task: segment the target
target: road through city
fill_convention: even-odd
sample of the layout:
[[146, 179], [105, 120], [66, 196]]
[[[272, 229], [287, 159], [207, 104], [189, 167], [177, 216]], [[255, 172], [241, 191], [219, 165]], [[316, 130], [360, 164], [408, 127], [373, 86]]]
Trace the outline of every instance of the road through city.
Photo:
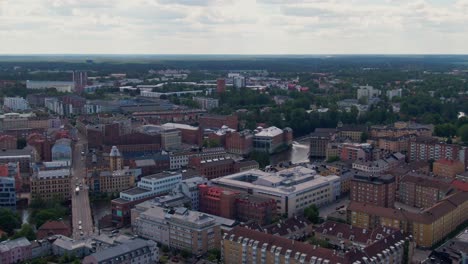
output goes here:
[[87, 152], [87, 143], [81, 136], [78, 141], [74, 146], [72, 160], [72, 179], [71, 183], [72, 199], [72, 214], [73, 236], [74, 239], [83, 239], [92, 235], [94, 231], [89, 198], [88, 191], [88, 187], [85, 180], [86, 174], [85, 156], [82, 154]]

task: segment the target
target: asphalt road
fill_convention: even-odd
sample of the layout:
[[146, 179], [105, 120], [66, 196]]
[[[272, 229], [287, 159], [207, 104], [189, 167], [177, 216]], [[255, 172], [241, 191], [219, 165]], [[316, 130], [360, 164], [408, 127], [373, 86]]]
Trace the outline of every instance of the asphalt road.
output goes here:
[[[82, 151], [87, 152], [86, 145], [86, 141], [80, 137], [79, 141], [74, 146], [72, 160], [72, 179], [71, 183], [72, 195], [72, 216], [73, 238], [76, 239], [82, 239], [90, 237], [94, 232], [94, 230], [91, 212], [90, 203], [88, 193], [88, 187], [85, 183], [86, 166]], [[77, 184], [80, 189], [78, 193], [75, 191]]]

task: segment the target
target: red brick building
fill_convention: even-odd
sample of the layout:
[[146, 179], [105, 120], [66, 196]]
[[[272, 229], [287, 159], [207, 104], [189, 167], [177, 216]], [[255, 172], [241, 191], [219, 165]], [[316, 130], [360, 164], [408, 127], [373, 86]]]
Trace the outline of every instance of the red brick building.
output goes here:
[[439, 178], [431, 177], [424, 175], [416, 173], [409, 173], [401, 178], [397, 194], [397, 201], [410, 206], [420, 208], [427, 208], [431, 207], [438, 202], [446, 197], [452, 188], [449, 181]]
[[199, 201], [200, 211], [203, 212], [231, 219], [235, 219], [235, 203], [238, 192], [235, 192], [217, 187], [213, 187], [205, 185], [200, 185], [199, 188]]
[[227, 152], [236, 154], [241, 155], [246, 155], [250, 153], [253, 149], [253, 135], [250, 131], [244, 130], [246, 131], [236, 132], [230, 132], [226, 133], [225, 140], [225, 145], [224, 145]]
[[51, 161], [52, 159], [52, 153], [51, 149], [53, 144], [54, 143], [40, 134], [35, 133], [30, 135], [29, 135], [27, 139], [27, 144], [31, 146], [35, 149], [37, 153], [40, 157], [40, 160], [45, 161]]
[[270, 224], [277, 212], [276, 211], [277, 206], [275, 199], [269, 199], [246, 194], [238, 195], [235, 201], [236, 215], [236, 219], [243, 222], [253, 221], [257, 222], [261, 226]]
[[43, 239], [53, 235], [62, 235], [67, 237], [71, 237], [72, 231], [70, 225], [66, 223], [63, 221], [48, 221], [45, 223], [40, 227], [39, 228], [37, 232], [37, 239]]
[[344, 161], [354, 161], [358, 160], [367, 161], [372, 160], [372, 149], [370, 144], [350, 143], [343, 143], [342, 146], [340, 155], [340, 159]]
[[201, 114], [206, 113], [206, 110], [196, 109], [180, 109], [176, 110], [164, 111], [140, 112], [136, 112], [131, 115], [138, 120], [141, 120], [147, 123], [156, 124], [163, 124], [168, 122], [187, 123], [193, 122], [197, 120]]
[[[407, 156], [409, 161], [424, 161], [444, 159], [451, 160], [457, 160], [460, 158], [460, 154], [461, 146], [453, 144], [448, 144], [441, 142], [435, 138], [429, 137], [420, 137], [410, 141], [408, 148], [408, 154]], [[467, 158], [465, 152], [465, 164]]]
[[396, 184], [394, 176], [388, 174], [375, 176], [370, 174], [356, 174], [351, 181], [350, 196], [350, 200], [368, 204], [378, 205], [384, 207], [393, 207], [395, 200]]
[[13, 136], [9, 135], [0, 135], [0, 149], [16, 149], [17, 147], [17, 138]]
[[181, 141], [186, 144], [195, 145], [201, 146], [203, 143], [203, 130], [199, 127], [192, 126], [184, 124], [174, 123], [167, 123], [162, 125], [163, 127], [177, 129], [181, 131]]
[[226, 88], [226, 80], [224, 78], [220, 78], [218, 79], [217, 80], [217, 91], [218, 93], [222, 93], [225, 92]]
[[220, 128], [225, 125], [226, 126], [233, 129], [237, 129], [239, 124], [237, 115], [203, 115], [198, 118], [199, 126], [203, 128], [203, 129], [208, 128]]
[[257, 169], [260, 167], [256, 161], [235, 161], [229, 157], [216, 159], [211, 159], [207, 160], [197, 156], [189, 157], [189, 167], [193, 168], [196, 171], [201, 175], [205, 177], [210, 180], [249, 169]]

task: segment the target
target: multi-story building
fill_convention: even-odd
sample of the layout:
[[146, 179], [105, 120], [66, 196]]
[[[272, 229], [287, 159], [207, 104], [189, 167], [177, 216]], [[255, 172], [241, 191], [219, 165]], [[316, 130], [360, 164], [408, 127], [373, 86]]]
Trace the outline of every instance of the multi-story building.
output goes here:
[[340, 180], [338, 176], [331, 175], [326, 177], [318, 175], [315, 170], [304, 167], [298, 166], [275, 173], [270, 173], [257, 170], [250, 170], [211, 180], [214, 185], [227, 189], [236, 191], [240, 191], [262, 197], [273, 199], [276, 201], [278, 214], [287, 215], [290, 217], [296, 214], [300, 214], [304, 209], [312, 204], [316, 204], [319, 207], [334, 201], [340, 196]]
[[159, 249], [154, 241], [140, 239], [136, 239], [126, 241], [121, 244], [111, 247], [102, 250], [85, 257], [82, 263], [87, 264], [104, 264], [108, 263], [119, 264], [151, 264], [159, 262]]
[[200, 185], [199, 188], [200, 206], [199, 211], [210, 214], [220, 216], [225, 218], [234, 219], [236, 215], [235, 207], [235, 203], [238, 193], [230, 190], [225, 190], [221, 188], [217, 187], [210, 186], [204, 185]]
[[35, 173], [31, 178], [31, 195], [32, 199], [40, 198], [46, 200], [51, 200], [55, 199], [68, 200], [71, 195], [71, 188], [70, 169], [60, 169], [58, 170], [51, 170], [39, 171]]
[[393, 207], [395, 200], [396, 185], [394, 176], [387, 174], [377, 176], [372, 174], [363, 174], [356, 174], [351, 181], [350, 198], [351, 201], [355, 201], [363, 203], [376, 205], [384, 207]]
[[27, 148], [20, 150], [4, 150], [0, 151], [0, 163], [17, 162], [19, 163], [20, 172], [23, 173], [29, 173], [30, 171], [30, 166], [31, 162], [35, 162], [34, 154], [32, 153], [31, 149]]
[[431, 137], [434, 128], [433, 125], [425, 125], [416, 123], [406, 122], [396, 122], [392, 125], [375, 125], [370, 127], [370, 134], [371, 138], [396, 138], [414, 135], [418, 137]]
[[381, 92], [380, 90], [372, 88], [374, 87], [367, 85], [365, 86], [360, 86], [357, 91], [357, 99], [366, 98], [368, 99], [377, 98], [380, 96]]
[[203, 132], [201, 128], [200, 127], [196, 127], [184, 124], [172, 123], [166, 123], [162, 125], [162, 126], [166, 128], [170, 128], [177, 129], [181, 131], [181, 137], [182, 143], [201, 146], [203, 143]]
[[5, 264], [11, 264], [23, 262], [30, 260], [32, 257], [32, 253], [31, 244], [25, 237], [21, 237], [13, 240], [9, 240], [0, 242], [0, 263]]
[[30, 109], [29, 105], [27, 100], [21, 97], [4, 97], [4, 102], [3, 100], [4, 105], [3, 105], [7, 110], [14, 111], [24, 111]]
[[266, 128], [258, 127], [255, 132], [253, 139], [253, 149], [256, 151], [271, 153], [278, 151], [282, 147], [289, 147], [292, 143], [293, 134], [292, 129], [288, 128], [283, 129], [283, 130], [273, 126], [272, 127]]
[[72, 79], [74, 84], [74, 92], [80, 94], [84, 91], [84, 89], [87, 85], [88, 80], [87, 73], [88, 72], [82, 71], [74, 71], [72, 75]]
[[391, 101], [394, 97], [402, 97], [402, 90], [401, 88], [399, 89], [395, 89], [387, 90], [386, 93], [387, 98]]
[[217, 159], [226, 158], [227, 154], [223, 148], [205, 148], [200, 151], [182, 152], [175, 152], [170, 155], [170, 169], [173, 170], [179, 169], [185, 167], [189, 165], [189, 160], [194, 157], [200, 158], [202, 160], [212, 160]]
[[13, 178], [14, 180], [14, 187], [17, 193], [22, 192], [23, 188], [23, 180], [20, 171], [19, 162], [9, 162], [4, 164], [0, 163], [0, 177], [4, 177]]
[[253, 134], [252, 132], [248, 130], [243, 130], [245, 131], [237, 132], [230, 132], [228, 131], [225, 135], [225, 148], [227, 152], [240, 155], [246, 155], [250, 153], [253, 149]]
[[370, 173], [382, 173], [391, 170], [399, 165], [404, 163], [405, 161], [405, 157], [403, 154], [399, 153], [394, 153], [387, 157], [373, 161], [368, 161], [358, 160], [353, 162], [352, 164], [352, 168], [358, 170]]
[[1, 150], [6, 149], [4, 150], [11, 149], [17, 149], [17, 138], [13, 136], [9, 135], [0, 135], [0, 148]]
[[0, 208], [5, 208], [16, 209], [16, 195], [15, 182], [15, 178], [7, 177], [0, 177]]
[[399, 182], [399, 187], [397, 193], [397, 201], [407, 205], [419, 208], [427, 208], [431, 207], [438, 202], [446, 197], [452, 189], [451, 184], [447, 180], [414, 173], [409, 173], [402, 176]]
[[52, 157], [52, 161], [71, 161], [72, 157], [71, 139], [63, 138], [56, 141], [51, 150]]
[[183, 174], [175, 172], [162, 172], [160, 173], [142, 177], [140, 182], [138, 182], [136, 187], [120, 192], [120, 197], [111, 201], [112, 215], [112, 221], [117, 226], [125, 226], [130, 224], [130, 211], [135, 205], [145, 201], [168, 193], [175, 188], [177, 184], [181, 182]]
[[241, 88], [246, 86], [246, 81], [245, 77], [241, 76], [235, 76], [233, 79], [233, 87], [236, 88]]
[[408, 150], [408, 161], [424, 161], [444, 159], [449, 160], [461, 160], [460, 152], [462, 152], [462, 148], [458, 145], [450, 144], [443, 143], [434, 138], [418, 137], [409, 143]]
[[366, 143], [343, 143], [341, 147], [340, 159], [344, 161], [357, 161], [355, 160], [367, 161], [372, 159], [372, 147], [370, 144]]
[[256, 161], [235, 161], [229, 157], [216, 159], [210, 159], [206, 160], [199, 157], [191, 157], [189, 161], [189, 166], [203, 176], [210, 180], [216, 178], [228, 175], [234, 173], [244, 171], [250, 169], [257, 169], [260, 167]]
[[217, 80], [217, 91], [218, 93], [222, 93], [225, 92], [226, 88], [226, 80], [224, 78], [220, 78], [218, 79]]
[[171, 211], [157, 206], [152, 206], [148, 208], [137, 206], [132, 212], [132, 226], [135, 233], [145, 238], [150, 239], [162, 244], [181, 250], [186, 250], [197, 256], [201, 256], [209, 250], [219, 248], [220, 238], [221, 233], [220, 229], [220, 225], [215, 218], [207, 214], [189, 210], [185, 208], [181, 207]]
[[400, 209], [388, 208], [362, 203], [352, 201], [348, 207], [348, 220], [352, 225], [367, 229], [382, 226], [399, 229], [412, 235], [417, 245], [423, 247], [430, 247], [443, 239], [460, 225], [468, 220], [468, 192], [456, 192], [437, 203], [431, 207], [419, 212], [413, 212]]
[[200, 97], [196, 96], [198, 97], [193, 97], [193, 100], [198, 103], [201, 108], [202, 109], [206, 110], [210, 110], [219, 106], [219, 100], [217, 99], [204, 97]]
[[314, 159], [319, 158], [321, 159], [326, 157], [326, 154], [327, 146], [330, 142], [335, 136], [336, 130], [334, 129], [323, 129], [317, 128], [314, 132], [310, 134], [310, 149], [309, 156]]
[[393, 152], [407, 152], [409, 143], [410, 142], [412, 138], [417, 137], [413, 135], [406, 135], [408, 136], [392, 137], [381, 137], [376, 140], [376, 144], [379, 149], [385, 150]]
[[246, 194], [241, 194], [236, 196], [235, 203], [235, 219], [236, 219], [242, 222], [254, 221], [255, 222], [262, 226], [270, 224], [274, 219], [277, 215], [276, 208], [276, 199], [267, 198]]
[[29, 89], [40, 89], [55, 88], [57, 91], [62, 92], [73, 92], [74, 88], [74, 84], [73, 82], [63, 81], [35, 81], [27, 80], [26, 83], [26, 88]]
[[218, 128], [218, 129], [224, 126], [235, 129], [238, 129], [238, 117], [235, 115], [212, 115], [204, 114], [206, 115], [199, 116], [198, 119], [199, 124], [203, 129], [210, 128]]
[[[274, 235], [249, 229], [244, 227], [236, 227], [230, 231], [224, 233], [221, 242], [221, 253], [224, 263], [228, 264], [247, 263], [287, 263], [294, 264], [307, 263], [350, 264], [365, 263], [371, 261], [394, 264], [406, 263], [404, 255], [406, 241], [412, 244], [410, 238], [405, 237], [401, 232], [397, 232], [386, 239], [381, 239], [360, 250], [354, 250], [346, 252], [324, 248]], [[412, 257], [413, 247], [409, 245], [408, 254], [408, 260]]]
[[92, 192], [101, 193], [105, 193], [114, 194], [126, 190], [135, 186], [136, 179], [141, 173], [141, 169], [130, 169], [127, 167], [119, 170], [109, 171], [103, 171], [89, 172], [87, 179], [88, 184]]
[[457, 174], [463, 173], [465, 171], [465, 167], [464, 163], [459, 160], [455, 160], [439, 159], [440, 160], [436, 160], [433, 164], [433, 171], [434, 175], [442, 177], [450, 178], [454, 179], [455, 178]]

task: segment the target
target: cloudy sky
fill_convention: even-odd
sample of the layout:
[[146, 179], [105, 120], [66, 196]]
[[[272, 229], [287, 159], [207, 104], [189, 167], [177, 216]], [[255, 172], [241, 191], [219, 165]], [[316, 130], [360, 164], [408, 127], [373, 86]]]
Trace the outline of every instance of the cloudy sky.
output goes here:
[[396, 54], [468, 53], [468, 0], [0, 0], [0, 54], [50, 53], [54, 54], [71, 53], [89, 54], [94, 53], [117, 54], [344, 54], [348, 53], [381, 54]]

